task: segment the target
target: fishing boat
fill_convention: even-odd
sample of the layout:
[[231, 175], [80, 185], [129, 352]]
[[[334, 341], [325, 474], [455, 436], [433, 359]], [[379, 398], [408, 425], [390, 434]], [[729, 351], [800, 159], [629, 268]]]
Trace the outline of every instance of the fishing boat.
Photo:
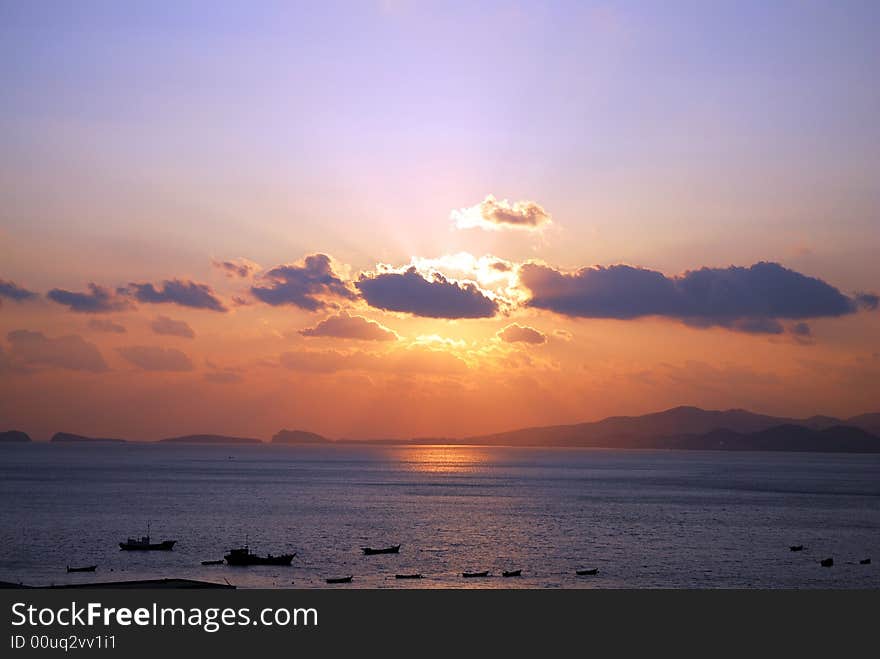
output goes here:
[[422, 574], [418, 573], [413, 574], [396, 574], [395, 577], [397, 579], [419, 579], [423, 578]]
[[97, 565], [92, 565], [88, 566], [75, 567], [67, 566], [66, 570], [68, 573], [81, 572], [95, 572]]
[[227, 564], [231, 566], [272, 565], [281, 566], [290, 565], [297, 552], [275, 556], [268, 554], [264, 557], [250, 552], [249, 547], [246, 543], [245, 546], [240, 548], [232, 549], [224, 557]]
[[223, 559], [220, 559], [216, 560], [205, 560], [200, 563], [204, 566], [219, 565], [224, 564], [224, 560]]
[[328, 578], [325, 580], [327, 584], [336, 584], [351, 583], [353, 579], [353, 576], [348, 576], [346, 577]]
[[795, 552], [799, 552], [804, 550], [804, 546], [802, 545], [794, 545], [796, 546], [791, 546], [789, 547], [790, 551]]
[[830, 558], [822, 559], [819, 564], [823, 567], [832, 567], [834, 563], [833, 558], [829, 557]]
[[504, 571], [502, 572], [502, 576], [505, 577], [520, 577], [521, 575], [522, 570], [520, 569], [516, 569], [518, 570]]
[[577, 570], [576, 573], [579, 576], [589, 576], [598, 574], [598, 568], [592, 568], [590, 569]]
[[138, 539], [130, 537], [124, 542], [119, 543], [120, 549], [128, 551], [167, 551], [172, 550], [177, 541], [175, 540], [166, 540], [156, 543], [151, 542], [150, 531], [150, 525], [148, 522], [147, 529], [147, 534]]
[[474, 578], [489, 577], [489, 571], [483, 571], [481, 572], [463, 572], [462, 575], [463, 578]]
[[399, 553], [400, 547], [402, 545], [396, 545], [378, 549], [369, 547], [363, 547], [361, 548], [365, 556], [366, 555], [391, 554], [395, 554]]
[[862, 565], [867, 565], [871, 564], [871, 558], [866, 558], [861, 560], [858, 562]]

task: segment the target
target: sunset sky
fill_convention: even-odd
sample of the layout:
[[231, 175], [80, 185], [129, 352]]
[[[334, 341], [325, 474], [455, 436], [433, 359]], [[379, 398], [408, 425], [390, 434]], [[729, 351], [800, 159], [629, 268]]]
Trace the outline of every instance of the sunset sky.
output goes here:
[[146, 440], [201, 431], [267, 438], [283, 427], [351, 438], [462, 435], [647, 412], [683, 404], [788, 415], [847, 415], [880, 410], [880, 90], [880, 4], [873, 2], [687, 2], [429, 3], [390, 0], [340, 3], [106, 2], [0, 2], [0, 430], [21, 429], [42, 440], [57, 430]]

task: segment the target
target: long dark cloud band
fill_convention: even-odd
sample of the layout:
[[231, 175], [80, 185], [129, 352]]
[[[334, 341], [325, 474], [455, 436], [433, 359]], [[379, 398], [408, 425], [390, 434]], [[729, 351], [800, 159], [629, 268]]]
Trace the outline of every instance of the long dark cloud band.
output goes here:
[[529, 306], [573, 317], [630, 319], [648, 316], [672, 317], [696, 326], [722, 326], [747, 332], [776, 333], [782, 331], [779, 319], [796, 320], [824, 317], [837, 317], [853, 313], [860, 308], [876, 307], [876, 296], [865, 294], [850, 297], [820, 279], [804, 275], [776, 263], [760, 262], [749, 267], [705, 268], [670, 277], [656, 271], [624, 265], [584, 268], [572, 273], [566, 273], [545, 265], [529, 263], [520, 268], [520, 281], [530, 294]]

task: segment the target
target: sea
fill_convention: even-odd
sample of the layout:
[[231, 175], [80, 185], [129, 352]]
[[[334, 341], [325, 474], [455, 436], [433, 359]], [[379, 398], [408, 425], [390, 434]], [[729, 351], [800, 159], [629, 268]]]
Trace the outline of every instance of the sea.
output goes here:
[[[36, 443], [0, 446], [0, 581], [38, 585], [172, 578], [195, 579], [250, 588], [699, 588], [847, 589], [880, 587], [880, 455], [677, 451], [633, 451], [442, 446], [187, 446], [162, 444], [72, 445]], [[291, 566], [203, 566], [200, 561], [221, 559], [228, 549], [246, 544], [257, 554], [297, 552]], [[177, 539], [173, 552], [120, 552], [119, 541], [143, 535], [149, 522], [153, 540]], [[360, 548], [401, 544], [399, 554], [364, 556]], [[67, 573], [66, 566], [98, 565], [95, 573]], [[328, 586], [326, 578], [353, 576], [351, 584]], [[489, 578], [463, 579], [462, 572], [486, 571]], [[396, 580], [403, 573], [422, 573], [421, 580]], [[522, 569], [522, 577], [503, 578], [501, 571]], [[579, 577], [575, 571], [594, 568], [598, 574]], [[820, 559], [834, 558], [834, 567], [821, 567]], [[790, 552], [790, 545], [804, 545], [804, 552]]]

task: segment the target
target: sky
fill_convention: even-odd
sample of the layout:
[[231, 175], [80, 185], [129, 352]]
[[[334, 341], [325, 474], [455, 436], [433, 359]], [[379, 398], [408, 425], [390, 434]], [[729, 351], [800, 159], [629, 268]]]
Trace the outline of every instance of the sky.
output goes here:
[[683, 404], [796, 416], [848, 416], [880, 409], [880, 133], [879, 6], [873, 2], [449, 2], [243, 3], [221, 2], [0, 2], [0, 430], [17, 428], [41, 440], [58, 431], [142, 439], [206, 432], [267, 438], [282, 428], [306, 429], [339, 438], [459, 436], [653, 411]]

